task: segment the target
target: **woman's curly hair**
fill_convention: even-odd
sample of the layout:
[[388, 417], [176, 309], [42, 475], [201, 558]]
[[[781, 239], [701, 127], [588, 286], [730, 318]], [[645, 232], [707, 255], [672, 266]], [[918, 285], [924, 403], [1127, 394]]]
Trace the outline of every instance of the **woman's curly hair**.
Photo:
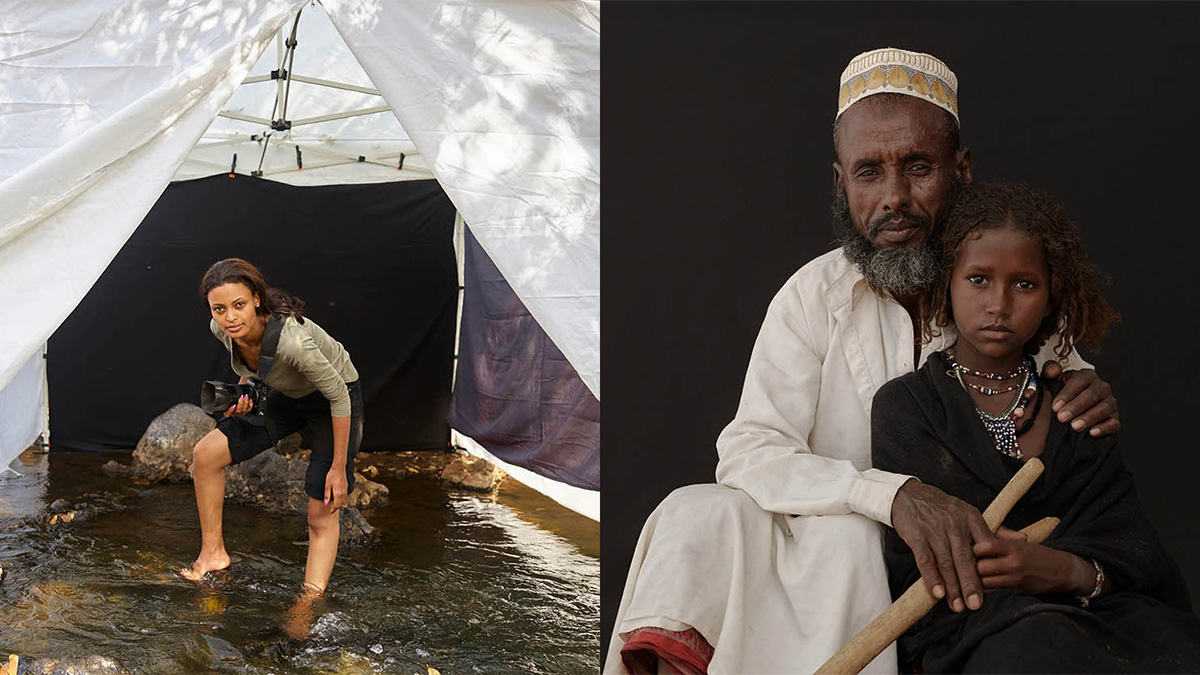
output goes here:
[[256, 313], [262, 315], [276, 314], [282, 316], [290, 315], [300, 324], [304, 324], [305, 303], [300, 299], [280, 289], [268, 286], [260, 270], [248, 261], [238, 258], [228, 258], [212, 264], [202, 278], [199, 288], [200, 295], [207, 305], [207, 294], [215, 288], [228, 283], [242, 283], [255, 295], [263, 301], [257, 308]]
[[1056, 332], [1060, 338], [1054, 352], [1064, 359], [1077, 343], [1097, 352], [1109, 325], [1120, 318], [1099, 292], [1097, 281], [1098, 273], [1088, 261], [1078, 230], [1059, 201], [1047, 194], [1024, 184], [986, 183], [969, 185], [949, 213], [942, 243], [942, 257], [938, 279], [921, 301], [921, 316], [933, 318], [925, 323], [922, 336], [926, 343], [940, 333], [940, 329], [954, 322], [949, 290], [953, 268], [963, 243], [974, 234], [986, 229], [1009, 228], [1025, 233], [1042, 242], [1045, 258], [1050, 274], [1049, 312], [1025, 347], [1026, 354], [1035, 354]]

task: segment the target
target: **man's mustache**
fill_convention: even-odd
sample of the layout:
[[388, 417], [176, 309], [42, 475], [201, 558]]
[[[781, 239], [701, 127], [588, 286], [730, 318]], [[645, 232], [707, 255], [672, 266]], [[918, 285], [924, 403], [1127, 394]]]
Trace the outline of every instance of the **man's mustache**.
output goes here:
[[872, 240], [885, 228], [892, 229], [896, 226], [903, 228], [914, 227], [929, 230], [931, 229], [931, 219], [926, 216], [919, 214], [904, 214], [902, 215], [887, 215], [881, 216], [872, 221], [868, 225], [868, 235]]

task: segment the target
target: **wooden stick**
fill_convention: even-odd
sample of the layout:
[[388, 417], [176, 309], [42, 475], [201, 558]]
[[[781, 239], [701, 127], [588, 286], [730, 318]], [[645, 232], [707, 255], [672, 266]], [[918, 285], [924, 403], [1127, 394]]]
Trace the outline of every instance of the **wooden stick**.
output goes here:
[[1030, 488], [1043, 472], [1045, 465], [1036, 457], [1028, 460], [1006, 485], [982, 514], [983, 519], [991, 531], [995, 532], [1016, 503]]
[[[887, 647], [939, 602], [929, 592], [923, 580], [919, 578], [904, 594], [849, 641], [832, 657], [816, 671], [815, 675], [828, 675], [859, 672]], [[1012, 478], [983, 513], [983, 519], [991, 531], [995, 532], [1016, 502], [1024, 495], [1045, 469], [1038, 458], [1030, 458]], [[1026, 534], [1031, 543], [1041, 543], [1058, 524], [1058, 518], [1045, 518], [1020, 531]]]

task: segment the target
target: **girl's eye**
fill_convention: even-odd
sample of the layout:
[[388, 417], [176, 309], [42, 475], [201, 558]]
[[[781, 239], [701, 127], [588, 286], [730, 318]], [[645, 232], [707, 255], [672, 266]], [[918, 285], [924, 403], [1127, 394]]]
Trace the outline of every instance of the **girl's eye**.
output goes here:
[[1022, 290], [1032, 290], [1035, 286], [1033, 283], [1027, 280], [1021, 280], [1016, 283], [1016, 287]]
[[239, 302], [234, 306], [239, 309], [243, 308], [245, 304], [244, 302]]
[[971, 275], [967, 277], [968, 282], [972, 284], [978, 285], [983, 284], [986, 280], [984, 276], [975, 274], [977, 275]]

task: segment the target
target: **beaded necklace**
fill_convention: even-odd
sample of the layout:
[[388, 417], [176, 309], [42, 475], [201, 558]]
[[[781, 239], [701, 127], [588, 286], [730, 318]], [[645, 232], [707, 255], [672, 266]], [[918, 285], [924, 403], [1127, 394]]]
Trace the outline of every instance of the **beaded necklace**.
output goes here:
[[992, 373], [973, 370], [954, 361], [953, 354], [949, 353], [951, 360], [953, 366], [961, 372], [980, 377], [993, 380], [1009, 380], [1021, 376], [1027, 371], [1024, 363], [1012, 370], [1000, 373]]
[[[1010, 377], [998, 377], [1009, 373], [983, 373], [965, 367], [957, 362], [952, 350], [945, 353], [951, 367], [946, 374], [955, 377], [971, 399], [972, 403], [984, 426], [993, 438], [996, 449], [1006, 456], [1016, 459], [1022, 459], [1022, 455], [1016, 438], [1029, 429], [1040, 408], [1041, 397], [1038, 396], [1034, 412], [1029, 421], [1018, 431], [1014, 414], [1018, 410], [1024, 410], [1038, 391], [1037, 379], [1033, 362], [1027, 356], [1019, 368], [1013, 371]], [[993, 415], [981, 409], [970, 394], [970, 389], [974, 389], [985, 395], [995, 395], [984, 391], [977, 385], [966, 382], [962, 376], [963, 372], [991, 379], [1010, 379], [1017, 376], [1021, 376], [1021, 382], [1002, 391], [988, 390], [1000, 393], [1021, 390], [1003, 413]]]
[[1024, 363], [1012, 370], [1000, 373], [992, 373], [974, 370], [956, 362], [952, 353], [947, 352], [952, 368], [956, 371], [959, 381], [964, 387], [968, 387], [986, 396], [993, 396], [1012, 392], [1022, 388], [1024, 381], [1002, 388], [995, 388], [964, 381], [961, 375], [967, 374], [995, 381], [1005, 381], [1024, 376], [1029, 372]]
[[956, 369], [954, 373], [958, 374], [960, 383], [964, 386], [974, 390], [986, 396], [992, 396], [1011, 392], [1019, 389], [1024, 385], [1024, 381], [1001, 389], [996, 389], [962, 380], [961, 375], [962, 371]]

